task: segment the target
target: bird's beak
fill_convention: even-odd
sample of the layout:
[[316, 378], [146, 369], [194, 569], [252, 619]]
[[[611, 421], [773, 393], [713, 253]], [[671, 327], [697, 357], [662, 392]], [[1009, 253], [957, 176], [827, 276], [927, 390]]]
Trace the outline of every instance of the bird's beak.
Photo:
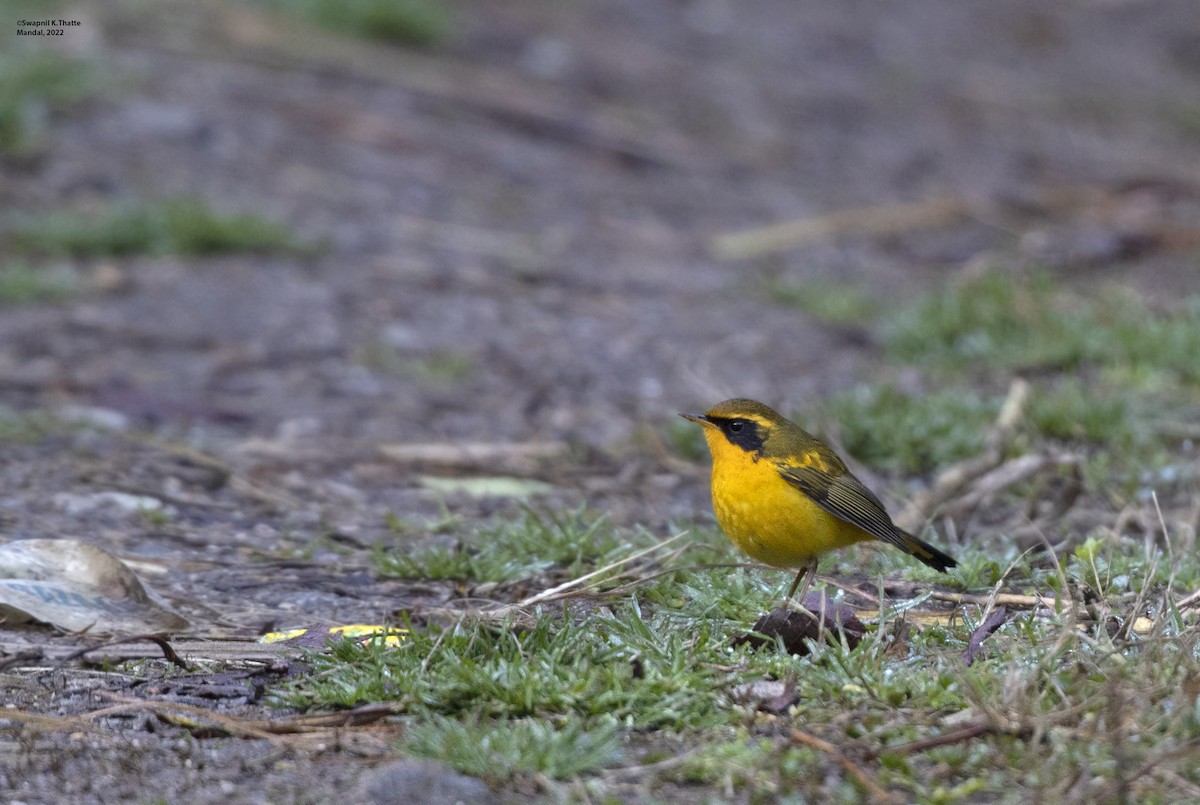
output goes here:
[[711, 426], [712, 423], [708, 420], [706, 416], [702, 414], [694, 414], [682, 412], [679, 412], [679, 416], [702, 425], [703, 426]]

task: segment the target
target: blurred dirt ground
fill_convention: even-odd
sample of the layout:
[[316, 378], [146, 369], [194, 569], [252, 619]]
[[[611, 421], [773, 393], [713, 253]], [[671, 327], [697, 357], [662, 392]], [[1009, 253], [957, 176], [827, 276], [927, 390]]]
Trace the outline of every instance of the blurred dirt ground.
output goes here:
[[[826, 325], [768, 297], [766, 283], [853, 282], [884, 302], [918, 295], [980, 263], [1048, 265], [1069, 282], [1125, 281], [1162, 300], [1196, 288], [1196, 264], [1164, 250], [1129, 251], [1121, 233], [1194, 214], [1200, 186], [1200, 38], [1193, 2], [871, 3], [701, 0], [458, 2], [454, 36], [433, 51], [405, 50], [315, 31], [252, 6], [233, 3], [83, 3], [60, 14], [84, 22], [58, 45], [96, 60], [106, 91], [56, 122], [41, 156], [0, 162], [0, 207], [5, 214], [93, 208], [109, 201], [195, 195], [221, 211], [261, 214], [326, 247], [313, 256], [134, 257], [81, 261], [92, 289], [62, 304], [0, 309], [0, 404], [16, 411], [46, 410], [110, 427], [57, 430], [0, 444], [0, 525], [6, 538], [78, 536], [122, 555], [202, 633], [252, 635], [276, 625], [384, 620], [403, 607], [442, 602], [456, 591], [376, 578], [370, 550], [429, 539], [443, 501], [420, 483], [432, 462], [411, 444], [515, 445], [432, 470], [539, 478], [555, 486], [546, 506], [588, 504], [622, 522], [660, 527], [706, 510], [702, 471], [680, 468], [646, 435], [674, 413], [738, 394], [798, 408], [885, 371], [869, 326]], [[323, 802], [373, 788], [358, 776], [389, 754], [387, 733], [352, 746], [235, 737], [205, 740], [140, 712], [117, 734], [30, 729], [0, 740], [0, 792], [20, 801]], [[241, 678], [215, 692], [97, 672], [5, 676], [5, 701], [56, 718], [95, 708], [94, 691], [174, 694], [176, 701], [267, 718]], [[782, 221], [928, 201], [920, 222], [809, 240], [762, 256], [720, 260], [713, 237]], [[173, 511], [158, 519], [93, 498], [106, 490], [156, 497]], [[452, 511], [469, 518], [514, 508], [510, 501], [451, 496]], [[430, 801], [427, 769], [393, 770], [408, 802]], [[46, 641], [7, 630], [6, 643]]]

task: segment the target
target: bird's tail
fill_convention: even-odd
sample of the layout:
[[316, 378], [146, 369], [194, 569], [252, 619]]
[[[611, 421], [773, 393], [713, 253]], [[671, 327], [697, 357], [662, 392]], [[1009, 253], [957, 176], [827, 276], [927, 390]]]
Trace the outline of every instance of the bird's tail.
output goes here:
[[948, 568], [957, 566], [957, 561], [952, 557], [920, 539], [904, 531], [897, 529], [900, 538], [895, 544], [908, 554], [913, 556], [925, 564], [941, 572], [946, 572]]

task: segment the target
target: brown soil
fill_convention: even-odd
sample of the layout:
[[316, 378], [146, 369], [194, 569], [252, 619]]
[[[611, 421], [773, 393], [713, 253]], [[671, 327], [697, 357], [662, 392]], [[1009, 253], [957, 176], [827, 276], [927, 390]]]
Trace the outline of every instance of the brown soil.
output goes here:
[[[14, 409], [72, 410], [87, 419], [121, 414], [122, 428], [69, 430], [0, 445], [5, 537], [81, 537], [133, 561], [148, 583], [197, 624], [197, 633], [252, 636], [275, 625], [385, 620], [399, 609], [447, 600], [463, 590], [378, 579], [369, 560], [376, 543], [398, 551], [426, 539], [441, 502], [420, 484], [423, 472], [529, 475], [556, 486], [545, 506], [583, 504], [656, 528], [705, 510], [702, 475], [668, 459], [653, 435], [672, 414], [737, 394], [797, 408], [888, 372], [870, 326], [827, 325], [772, 299], [767, 283], [854, 282], [882, 302], [914, 296], [980, 263], [1049, 265], [1073, 282], [1125, 281], [1166, 299], [1195, 285], [1195, 267], [1168, 250], [1122, 251], [1119, 226], [1178, 213], [1200, 189], [1199, 66], [1194, 3], [969, 3], [921, 0], [893, 4], [628, 0], [558, 2], [458, 2], [454, 39], [433, 51], [409, 51], [321, 34], [236, 4], [88, 4], [62, 14], [84, 22], [65, 42], [106, 64], [107, 91], [57, 122], [41, 157], [0, 162], [0, 206], [29, 213], [134, 198], [198, 195], [220, 211], [260, 213], [328, 246], [315, 257], [124, 258], [80, 262], [90, 290], [64, 304], [0, 310], [0, 403]], [[131, 709], [67, 731], [30, 726], [0, 739], [0, 793], [17, 801], [329, 802], [378, 785], [411, 803], [469, 782], [423, 767], [373, 768], [395, 758], [387, 728], [344, 738], [199, 737], [176, 719]], [[176, 681], [156, 664], [139, 677], [23, 659], [0, 678], [9, 705], [60, 718], [114, 706], [100, 692], [160, 699], [253, 718], [278, 718], [255, 694], [285, 672], [211, 669]], [[828, 235], [754, 259], [720, 260], [710, 250], [714, 235], [847, 209], [949, 199], [960, 212], [882, 233]], [[380, 444], [566, 443], [550, 463], [508, 454], [453, 470], [386, 458]], [[63, 500], [110, 490], [157, 496], [176, 510], [166, 523], [112, 507], [69, 512]], [[60, 654], [86, 639], [6, 630], [6, 645]], [[510, 500], [447, 499], [467, 519], [513, 509]], [[416, 525], [403, 535], [389, 527], [389, 514]]]

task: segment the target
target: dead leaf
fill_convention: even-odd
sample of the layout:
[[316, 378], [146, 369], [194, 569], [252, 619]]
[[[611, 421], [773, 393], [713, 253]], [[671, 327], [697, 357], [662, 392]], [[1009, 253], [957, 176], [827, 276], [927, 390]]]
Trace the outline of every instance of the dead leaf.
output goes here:
[[777, 680], [759, 680], [734, 687], [730, 692], [730, 696], [735, 702], [754, 705], [757, 710], [774, 714], [784, 714], [795, 701], [795, 685], [793, 681], [784, 682]]
[[0, 614], [7, 623], [42, 622], [73, 632], [132, 633], [165, 633], [182, 631], [190, 625], [186, 619], [168, 610], [153, 599], [132, 571], [116, 557], [93, 545], [75, 540], [32, 539], [12, 542], [0, 547]]
[[891, 630], [891, 640], [885, 650], [885, 655], [893, 659], [907, 659], [909, 652], [909, 639], [914, 627], [906, 618], [907, 613], [902, 613], [900, 617], [896, 618], [893, 622]]
[[820, 638], [823, 634], [827, 639], [842, 636], [850, 648], [854, 648], [866, 633], [866, 626], [858, 619], [856, 610], [842, 603], [833, 601], [822, 592], [813, 592], [805, 596], [803, 604], [807, 612], [798, 609], [778, 608], [765, 615], [757, 621], [751, 631], [737, 637], [733, 641], [734, 646], [748, 644], [755, 648], [774, 643], [776, 636], [781, 640], [786, 651], [795, 655], [809, 654], [809, 642]]
[[968, 667], [973, 663], [977, 655], [982, 648], [983, 641], [1005, 623], [1009, 614], [1005, 607], [1001, 606], [992, 610], [980, 625], [972, 632], [967, 649], [963, 653], [964, 662]]

